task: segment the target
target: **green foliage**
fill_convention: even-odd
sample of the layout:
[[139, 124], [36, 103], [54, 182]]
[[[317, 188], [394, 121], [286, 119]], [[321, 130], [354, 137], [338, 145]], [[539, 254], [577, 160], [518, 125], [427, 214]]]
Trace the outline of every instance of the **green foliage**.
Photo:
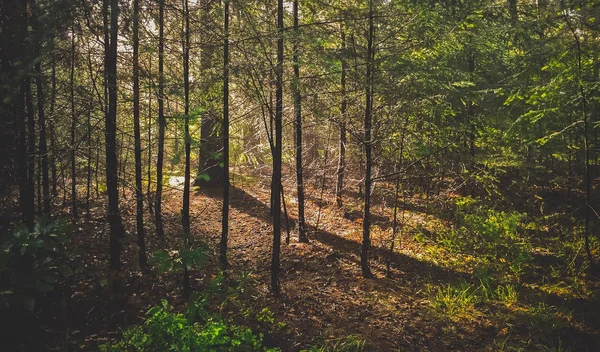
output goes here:
[[531, 260], [530, 245], [523, 235], [525, 225], [526, 213], [497, 211], [478, 205], [476, 201], [471, 198], [459, 198], [456, 202], [456, 227], [445, 230], [439, 235], [438, 242], [445, 247], [456, 252], [475, 254], [479, 258], [498, 267], [509, 273], [518, 277], [523, 274], [524, 266]]
[[29, 311], [33, 311], [37, 300], [43, 295], [53, 289], [60, 278], [71, 273], [70, 267], [66, 264], [68, 260], [65, 254], [65, 247], [68, 241], [66, 234], [69, 230], [69, 226], [65, 221], [59, 220], [48, 222], [46, 218], [42, 218], [36, 223], [32, 233], [24, 226], [17, 227], [13, 232], [2, 237], [0, 244], [0, 275], [2, 287], [0, 294], [0, 308], [14, 307], [20, 305]]
[[155, 265], [160, 273], [165, 273], [170, 271], [174, 271], [178, 272], [184, 269], [184, 264], [189, 271], [193, 268], [201, 268], [208, 258], [207, 249], [204, 247], [199, 247], [197, 248], [183, 248], [178, 251], [158, 251], [154, 252], [151, 262]]
[[148, 351], [232, 351], [278, 351], [264, 347], [262, 341], [262, 335], [256, 335], [249, 329], [234, 325], [227, 322], [209, 317], [203, 324], [192, 322], [183, 314], [170, 311], [167, 301], [163, 300], [160, 306], [154, 307], [148, 311], [149, 317], [143, 325], [132, 328], [124, 332], [122, 340], [114, 344], [101, 346], [100, 350], [104, 352], [117, 351]]
[[446, 315], [451, 318], [462, 316], [465, 316], [469, 309], [473, 307], [474, 304], [478, 302], [479, 298], [476, 293], [477, 288], [465, 282], [461, 282], [458, 286], [449, 284], [444, 287], [439, 287], [435, 293], [431, 303], [432, 308], [439, 313]]
[[492, 281], [480, 278], [480, 284], [478, 285], [462, 281], [456, 284], [449, 284], [439, 287], [435, 290], [429, 289], [432, 296], [430, 306], [439, 314], [447, 317], [451, 319], [460, 318], [468, 318], [474, 313], [476, 304], [486, 304], [498, 302], [508, 307], [515, 305], [518, 301], [518, 292], [515, 286], [509, 284], [503, 285], [494, 285]]

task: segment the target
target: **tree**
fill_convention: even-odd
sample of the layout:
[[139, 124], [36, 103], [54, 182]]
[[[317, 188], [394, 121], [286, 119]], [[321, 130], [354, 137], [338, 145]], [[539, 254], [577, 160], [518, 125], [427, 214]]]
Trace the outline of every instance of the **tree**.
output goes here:
[[370, 216], [371, 188], [372, 182], [371, 178], [372, 158], [372, 120], [373, 78], [373, 74], [374, 64], [373, 66], [374, 52], [373, 44], [374, 38], [374, 17], [373, 0], [369, 0], [369, 11], [368, 20], [369, 22], [366, 71], [365, 100], [364, 135], [365, 161], [364, 192], [363, 225], [363, 237], [361, 251], [361, 268], [363, 277], [370, 278], [373, 276], [369, 267], [370, 235]]
[[[119, 9], [118, 0], [104, 0], [105, 32], [109, 33], [109, 42], [105, 44], [105, 79], [108, 92], [108, 108], [106, 109], [105, 124], [106, 180], [108, 196], [108, 211], [107, 218], [110, 230], [110, 269], [117, 270], [121, 268], [120, 253], [121, 255], [121, 241], [123, 237], [123, 227], [119, 209], [118, 176], [118, 168], [116, 145], [117, 115], [117, 55], [118, 25]], [[107, 19], [110, 8], [110, 27]]]
[[293, 5], [293, 20], [294, 32], [293, 55], [294, 83], [294, 98], [296, 142], [296, 166], [297, 186], [298, 208], [298, 233], [300, 242], [308, 242], [308, 238], [306, 234], [305, 216], [304, 207], [305, 203], [303, 179], [303, 172], [302, 155], [303, 151], [302, 130], [302, 104], [300, 78], [300, 67], [298, 47], [299, 45], [299, 20], [298, 15], [299, 7], [298, 0], [294, 0]]
[[340, 25], [341, 39], [341, 74], [340, 85], [342, 98], [340, 111], [341, 113], [339, 146], [339, 154], [336, 183], [336, 203], [338, 207], [343, 207], [343, 198], [344, 178], [346, 166], [346, 118], [347, 108], [346, 85], [346, 71], [348, 70], [345, 56], [346, 44], [345, 31], [343, 23]]
[[224, 31], [223, 76], [223, 122], [222, 126], [223, 144], [223, 170], [224, 174], [223, 178], [224, 182], [223, 189], [222, 231], [221, 236], [219, 257], [222, 270], [226, 270], [228, 266], [227, 253], [229, 226], [229, 198], [230, 190], [229, 161], [230, 157], [229, 152], [229, 66], [229, 40], [230, 0], [225, 0], [224, 5]]
[[[190, 30], [190, 26], [188, 0], [183, 0], [183, 9], [185, 25], [185, 38], [183, 46], [184, 76], [184, 116], [185, 159], [184, 186], [182, 217], [184, 244], [186, 248], [190, 248], [190, 167], [191, 139], [189, 131], [189, 90], [190, 86], [189, 75], [189, 70]], [[183, 293], [186, 298], [190, 292], [189, 270], [184, 259], [183, 268], [184, 266]]]
[[[71, 56], [70, 79], [69, 90], [70, 90], [71, 124], [71, 131], [70, 146], [71, 150], [70, 154], [71, 164], [71, 214], [73, 218], [78, 218], [77, 201], [76, 159], [76, 154], [77, 150], [76, 145], [76, 131], [78, 123], [77, 113], [75, 109], [75, 54], [76, 46], [75, 23], [74, 17], [71, 26]], [[115, 85], [116, 83], [116, 77], [115, 79]]]
[[271, 268], [271, 292], [276, 295], [280, 293], [279, 273], [280, 269], [281, 222], [281, 196], [280, 198], [281, 182], [282, 152], [282, 127], [283, 105], [283, 71], [284, 49], [284, 11], [283, 0], [278, 0], [277, 11], [277, 27], [278, 31], [277, 42], [276, 86], [275, 136], [275, 146], [273, 160], [273, 172], [271, 190], [273, 205], [273, 242]]
[[142, 269], [146, 266], [146, 251], [144, 227], [144, 219], [143, 215], [144, 199], [142, 188], [142, 158], [141, 141], [140, 118], [140, 99], [139, 56], [139, 0], [134, 0], [133, 3], [133, 114], [135, 154], [135, 173], [136, 195], [136, 221], [137, 237], [139, 253], [139, 264]]
[[159, 127], [158, 136], [158, 142], [156, 178], [156, 188], [154, 209], [155, 213], [155, 225], [158, 237], [162, 239], [164, 235], [162, 208], [163, 171], [165, 134], [166, 122], [164, 114], [164, 16], [165, 0], [159, 0], [159, 33], [158, 56], [158, 69], [159, 73], [158, 96], [158, 123]]

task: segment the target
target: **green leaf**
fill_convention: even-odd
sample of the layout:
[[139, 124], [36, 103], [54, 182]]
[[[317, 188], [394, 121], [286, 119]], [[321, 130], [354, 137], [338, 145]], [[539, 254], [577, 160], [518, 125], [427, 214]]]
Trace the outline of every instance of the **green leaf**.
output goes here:
[[211, 178], [210, 177], [208, 174], [199, 174], [197, 177], [198, 180], [201, 180], [206, 182], [210, 181]]

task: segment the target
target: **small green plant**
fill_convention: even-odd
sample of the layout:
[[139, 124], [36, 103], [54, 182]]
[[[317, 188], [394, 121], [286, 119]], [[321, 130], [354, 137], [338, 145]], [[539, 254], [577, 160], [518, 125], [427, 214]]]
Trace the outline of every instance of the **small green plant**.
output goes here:
[[431, 302], [431, 306], [439, 313], [446, 315], [451, 318], [462, 316], [465, 316], [467, 311], [473, 308], [473, 305], [478, 302], [479, 298], [477, 295], [477, 288], [465, 282], [462, 282], [458, 285], [453, 285], [449, 284], [446, 286], [438, 288]]
[[164, 273], [171, 271], [179, 272], [186, 266], [188, 270], [201, 267], [205, 263], [208, 258], [206, 247], [201, 246], [196, 248], [182, 248], [181, 250], [163, 251], [155, 251], [152, 258], [152, 263], [156, 265], [159, 272]]
[[496, 298], [501, 302], [508, 307], [515, 305], [518, 301], [518, 293], [515, 286], [507, 284], [508, 285], [500, 285], [496, 288], [495, 293]]
[[116, 343], [100, 346], [100, 352], [115, 352], [119, 351], [136, 352], [188, 351], [279, 351], [265, 347], [262, 342], [262, 335], [253, 333], [250, 329], [244, 328], [213, 317], [208, 316], [204, 323], [191, 322], [184, 314], [171, 312], [166, 300], [163, 300], [160, 306], [154, 307], [148, 311], [149, 318], [143, 325], [134, 327], [124, 332], [122, 340]]
[[67, 265], [68, 261], [65, 252], [65, 247], [68, 241], [66, 234], [69, 230], [69, 224], [61, 219], [49, 223], [45, 218], [41, 218], [35, 225], [33, 231], [29, 231], [26, 226], [19, 226], [11, 233], [3, 237], [0, 243], [0, 282], [2, 289], [0, 293], [0, 308], [8, 308], [20, 305], [29, 311], [33, 311], [37, 300], [43, 295], [53, 289], [60, 278], [71, 273], [71, 268]]
[[258, 313], [256, 317], [259, 322], [263, 322], [271, 324], [273, 324], [275, 320], [273, 312], [267, 307], [265, 307]]

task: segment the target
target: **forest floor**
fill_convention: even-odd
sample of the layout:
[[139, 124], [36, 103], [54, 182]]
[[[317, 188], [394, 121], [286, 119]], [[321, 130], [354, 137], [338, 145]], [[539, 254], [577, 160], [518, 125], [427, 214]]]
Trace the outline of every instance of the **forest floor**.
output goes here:
[[[292, 178], [285, 184], [287, 208], [292, 226], [290, 244], [286, 245], [283, 231], [281, 259], [281, 296], [273, 297], [269, 292], [272, 237], [268, 180], [239, 177], [234, 179], [231, 197], [229, 248], [230, 274], [233, 278], [247, 277], [247, 289], [225, 306], [211, 308], [264, 334], [266, 343], [290, 352], [317, 345], [340, 349], [355, 342], [364, 342], [365, 351], [490, 351], [510, 350], [596, 351], [600, 343], [600, 308], [597, 287], [588, 279], [575, 291], [566, 279], [548, 274], [558, 260], [551, 248], [534, 247], [531, 275], [521, 275], [517, 281], [487, 279], [477, 272], [482, 263], [476, 256], [449, 251], [435, 241], [435, 233], [451, 225], [447, 216], [453, 212], [441, 202], [418, 195], [405, 198], [398, 216], [401, 225], [393, 253], [389, 248], [394, 206], [388, 196], [375, 197], [372, 218], [372, 269], [375, 279], [363, 279], [360, 270], [360, 249], [362, 237], [362, 203], [357, 194], [346, 194], [344, 209], [336, 208], [332, 191], [321, 192], [320, 185], [308, 186], [306, 209], [310, 243], [299, 243], [294, 229], [297, 217]], [[181, 297], [180, 275], [176, 273], [141, 272], [138, 267], [135, 237], [135, 203], [129, 194], [122, 210], [129, 236], [125, 239], [124, 268], [116, 288], [107, 273], [108, 236], [102, 207], [92, 208], [90, 221], [81, 220], [70, 242], [70, 256], [77, 271], [61, 287], [58, 303], [46, 309], [45, 322], [51, 337], [46, 345], [58, 350], [80, 351], [97, 349], [97, 345], [116, 340], [126, 328], [144, 321], [146, 310], [166, 299], [177, 310], [182, 310], [186, 303]], [[205, 243], [216, 255], [221, 227], [221, 191], [194, 191], [191, 198], [192, 231], [195, 241]], [[181, 232], [180, 218], [181, 190], [174, 183], [165, 195], [166, 243], [156, 239], [150, 215], [145, 213], [150, 252], [175, 247]], [[213, 260], [203, 267], [192, 271], [193, 289], [202, 290], [218, 274]], [[273, 319], [255, 319], [265, 309]], [[379, 190], [381, 194], [393, 192], [382, 185]]]

